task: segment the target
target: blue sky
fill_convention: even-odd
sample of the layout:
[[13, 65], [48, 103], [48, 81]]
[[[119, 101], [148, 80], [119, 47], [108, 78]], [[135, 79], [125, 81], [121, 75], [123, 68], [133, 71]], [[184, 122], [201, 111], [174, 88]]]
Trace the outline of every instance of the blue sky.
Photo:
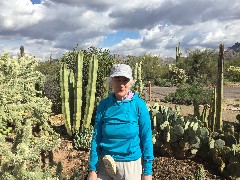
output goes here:
[[31, 0], [33, 4], [40, 4], [41, 2], [41, 0]]
[[163, 58], [170, 57], [175, 58], [175, 49], [179, 42], [181, 43], [181, 48], [184, 55], [186, 47], [191, 50], [208, 48], [213, 49], [218, 49], [219, 45], [223, 43], [226, 48], [232, 46], [234, 43], [239, 42], [240, 32], [240, 4], [239, 0], [232, 0], [231, 3], [225, 0], [212, 1], [206, 0], [197, 1], [193, 0], [160, 0], [139, 0], [135, 1], [123, 0], [78, 0], [9, 0], [5, 1], [0, 1], [0, 53], [8, 51], [13, 55], [19, 54], [19, 46], [24, 45], [26, 54], [33, 55], [44, 60], [49, 59], [49, 57], [58, 58], [68, 51], [73, 49], [78, 44], [81, 49], [86, 49], [92, 46], [99, 48], [108, 48], [112, 54], [118, 54], [123, 57], [130, 55], [138, 56], [146, 53], [159, 56]]
[[118, 43], [127, 38], [134, 39], [135, 39], [139, 38], [139, 34], [135, 32], [127, 31], [120, 31], [122, 30], [112, 33], [106, 35], [106, 37], [102, 43], [103, 45], [101, 46], [106, 47], [108, 47]]

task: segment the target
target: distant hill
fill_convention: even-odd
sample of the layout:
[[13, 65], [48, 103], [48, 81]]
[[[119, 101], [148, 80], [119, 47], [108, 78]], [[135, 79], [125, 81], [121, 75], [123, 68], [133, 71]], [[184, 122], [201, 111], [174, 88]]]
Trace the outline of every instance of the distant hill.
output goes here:
[[236, 52], [240, 52], [240, 43], [236, 42], [238, 43], [235, 43], [232, 47], [228, 47], [228, 50], [232, 50]]
[[236, 42], [238, 43], [236, 43], [232, 46], [227, 48], [227, 50], [225, 52], [225, 58], [226, 60], [237, 56], [240, 56], [240, 43]]

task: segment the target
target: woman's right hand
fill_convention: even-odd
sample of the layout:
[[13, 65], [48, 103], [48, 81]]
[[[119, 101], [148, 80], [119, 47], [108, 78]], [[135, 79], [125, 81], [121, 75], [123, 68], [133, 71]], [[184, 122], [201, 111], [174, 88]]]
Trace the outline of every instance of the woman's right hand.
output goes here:
[[96, 171], [90, 171], [88, 175], [88, 176], [87, 180], [96, 180], [97, 179], [97, 175]]

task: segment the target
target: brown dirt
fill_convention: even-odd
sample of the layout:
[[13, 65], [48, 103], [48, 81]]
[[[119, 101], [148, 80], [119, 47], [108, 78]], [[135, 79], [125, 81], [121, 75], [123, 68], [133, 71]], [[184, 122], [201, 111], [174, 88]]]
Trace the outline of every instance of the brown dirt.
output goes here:
[[[57, 132], [58, 132], [62, 135], [61, 140], [62, 138], [61, 146], [53, 152], [55, 162], [61, 162], [63, 169], [62, 176], [68, 179], [83, 180], [87, 173], [87, 167], [89, 160], [89, 152], [85, 151], [77, 150], [73, 148], [72, 140], [67, 136], [63, 124], [63, 120], [62, 115], [57, 115], [52, 118], [53, 125]], [[206, 179], [215, 179], [222, 180], [226, 178], [221, 177], [217, 171], [208, 162], [204, 162], [198, 159], [191, 159], [179, 160], [172, 158], [155, 155], [153, 166], [153, 179], [159, 180], [163, 179], [176, 180], [183, 176], [193, 175], [197, 165], [203, 165], [206, 175]], [[223, 119], [232, 122], [236, 122], [236, 116], [240, 111], [240, 88], [228, 90], [227, 94], [225, 91], [223, 110]], [[162, 98], [169, 93], [176, 91], [172, 88], [163, 88], [153, 87], [153, 97], [158, 99], [157, 101]], [[181, 105], [181, 113], [184, 115], [193, 114], [193, 107]], [[174, 104], [159, 102], [160, 104], [165, 105], [169, 107], [174, 107]]]

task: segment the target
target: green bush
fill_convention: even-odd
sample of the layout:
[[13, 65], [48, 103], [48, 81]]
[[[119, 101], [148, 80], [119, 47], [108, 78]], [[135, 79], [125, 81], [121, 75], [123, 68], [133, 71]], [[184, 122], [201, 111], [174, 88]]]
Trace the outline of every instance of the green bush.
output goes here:
[[60, 114], [61, 112], [61, 103], [60, 90], [59, 79], [60, 75], [59, 74], [60, 64], [58, 60], [51, 60], [47, 61], [39, 62], [35, 69], [35, 70], [40, 72], [45, 75], [46, 78], [43, 87], [43, 92], [46, 97], [51, 100], [52, 104], [52, 106], [51, 108], [53, 113], [56, 114]]
[[226, 75], [226, 79], [227, 77], [229, 81], [236, 82], [240, 82], [240, 67], [230, 66], [227, 70]]
[[175, 93], [171, 93], [167, 95], [164, 99], [164, 101], [170, 102], [178, 104], [192, 105], [194, 101], [196, 101], [200, 104], [210, 104], [212, 95], [212, 91], [205, 89], [204, 88], [201, 84], [197, 83], [193, 83], [192, 85], [186, 84], [180, 85], [177, 89]]

